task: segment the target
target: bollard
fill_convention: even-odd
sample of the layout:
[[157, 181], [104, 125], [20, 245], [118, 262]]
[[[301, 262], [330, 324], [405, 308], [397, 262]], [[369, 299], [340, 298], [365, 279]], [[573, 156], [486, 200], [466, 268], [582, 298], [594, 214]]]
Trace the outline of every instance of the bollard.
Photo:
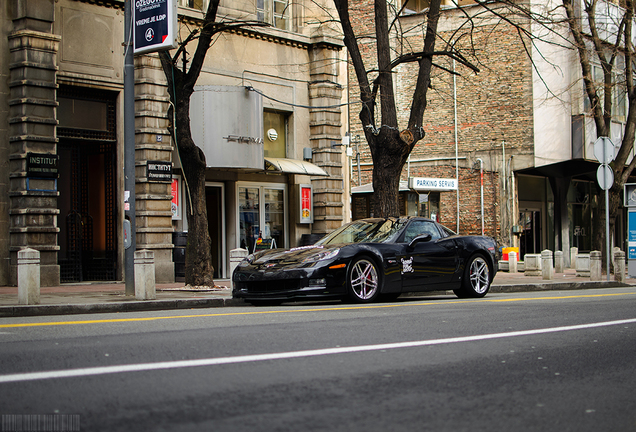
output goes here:
[[553, 255], [552, 251], [548, 250], [541, 251], [541, 256], [542, 278], [544, 280], [552, 280], [554, 271], [553, 270]]
[[517, 273], [518, 271], [517, 258], [517, 253], [513, 251], [514, 252], [509, 252], [508, 257], [509, 273]]
[[615, 251], [614, 256], [614, 278], [616, 282], [625, 283], [625, 252], [619, 249], [619, 250]]
[[590, 254], [576, 254], [576, 277], [590, 277]]
[[555, 273], [563, 273], [564, 271], [564, 256], [562, 251], [556, 251], [555, 254]]
[[525, 254], [524, 261], [525, 265], [524, 272], [524, 276], [542, 276], [541, 263], [541, 254]]
[[600, 251], [592, 251], [590, 254], [590, 281], [601, 281], [602, 277], [602, 255]]
[[578, 247], [571, 247], [570, 250], [570, 262], [571, 268], [576, 269], [577, 269], [577, 261], [578, 251]]
[[18, 251], [17, 263], [18, 281], [18, 302], [22, 305], [31, 305], [40, 304], [40, 251], [28, 248]]
[[248, 256], [248, 250], [241, 248], [237, 248], [230, 251], [230, 279], [232, 279], [233, 272], [238, 265], [244, 258]]
[[150, 250], [145, 249], [143, 250], [134, 251], [135, 293], [136, 300], [152, 300], [156, 299], [155, 273], [154, 256], [154, 252]]

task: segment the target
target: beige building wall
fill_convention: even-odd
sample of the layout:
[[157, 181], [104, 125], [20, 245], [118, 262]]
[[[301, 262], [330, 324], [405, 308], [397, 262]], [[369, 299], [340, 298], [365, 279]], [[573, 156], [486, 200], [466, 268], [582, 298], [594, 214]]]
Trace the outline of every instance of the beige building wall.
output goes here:
[[[286, 114], [288, 119], [286, 158], [303, 160], [305, 147], [311, 149], [312, 161], [327, 172], [330, 177], [322, 178], [295, 174], [209, 169], [205, 179], [213, 185], [223, 185], [224, 263], [227, 268], [229, 250], [237, 245], [237, 185], [242, 182], [286, 185], [287, 246], [295, 246], [303, 234], [326, 233], [340, 225], [348, 212], [348, 163], [342, 147], [331, 147], [344, 136], [347, 110], [340, 106], [346, 81], [346, 58], [342, 43], [336, 32], [320, 25], [327, 17], [323, 8], [331, 8], [331, 1], [302, 1], [292, 3], [293, 14], [288, 30], [258, 27], [221, 34], [215, 38], [199, 80], [198, 85], [247, 86], [262, 92], [264, 109]], [[0, 219], [0, 283], [14, 283], [9, 251], [33, 244], [47, 253], [47, 284], [59, 283], [60, 266], [57, 261], [60, 249], [65, 242], [67, 214], [62, 215], [55, 208], [60, 199], [59, 192], [49, 192], [41, 215], [34, 219], [24, 218], [29, 210], [20, 208], [20, 200], [11, 200], [10, 171], [16, 186], [26, 178], [23, 162], [30, 145], [27, 139], [23, 156], [10, 156], [9, 105], [13, 97], [10, 88], [10, 34], [16, 29], [14, 4], [21, 4], [36, 8], [42, 6], [50, 16], [43, 21], [26, 21], [38, 30], [39, 39], [50, 46], [46, 55], [54, 72], [53, 96], [61, 90], [80, 98], [85, 95], [107, 95], [114, 103], [115, 224], [113, 234], [116, 253], [114, 279], [123, 280], [124, 255], [122, 225], [124, 220], [123, 137], [124, 1], [45, 0], [41, 5], [35, 0], [17, 2], [2, 0], [0, 23], [0, 79], [0, 162], [8, 167], [10, 159], [15, 161], [12, 168], [3, 170], [0, 176], [0, 207], [5, 208]], [[181, 170], [170, 134], [169, 101], [165, 78], [156, 53], [135, 57], [135, 117], [137, 224], [137, 247], [154, 249], [158, 282], [174, 281], [173, 245], [172, 232], [187, 229], [183, 220], [172, 220], [170, 184], [149, 182], [146, 170], [147, 160], [173, 162], [175, 174]], [[46, 152], [58, 152], [60, 139], [68, 143], [68, 136], [57, 136], [55, 130], [59, 128], [59, 109], [54, 97], [45, 104], [53, 114], [36, 130], [48, 133]], [[257, 18], [254, 1], [223, 0], [218, 14], [219, 18], [253, 20]], [[314, 192], [314, 224], [297, 224], [298, 203], [297, 188], [298, 184], [312, 184]], [[179, 7], [180, 24], [184, 32], [195, 25], [204, 13], [187, 7]], [[45, 226], [17, 226], [31, 221], [49, 224]], [[27, 120], [24, 127], [31, 127], [32, 120]], [[9, 219], [10, 205], [15, 218]]]

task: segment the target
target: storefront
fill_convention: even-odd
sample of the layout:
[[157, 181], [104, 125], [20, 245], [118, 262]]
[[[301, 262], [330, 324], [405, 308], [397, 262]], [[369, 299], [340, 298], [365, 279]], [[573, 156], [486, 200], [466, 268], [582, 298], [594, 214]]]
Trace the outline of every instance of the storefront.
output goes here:
[[[205, 153], [208, 167], [206, 175], [206, 195], [209, 231], [213, 248], [211, 252], [216, 278], [229, 278], [228, 258], [230, 249], [241, 248], [253, 252], [256, 247], [286, 248], [296, 246], [302, 234], [310, 233], [313, 220], [313, 195], [310, 188], [306, 198], [309, 202], [305, 221], [301, 216], [301, 184], [311, 184], [312, 179], [328, 177], [327, 172], [311, 162], [285, 157], [291, 152], [288, 128], [293, 119], [293, 113], [264, 111], [261, 96], [242, 87], [224, 86], [204, 86], [197, 88], [192, 98], [191, 118], [193, 137]], [[175, 170], [173, 192], [173, 226], [176, 233], [175, 238], [187, 238], [187, 188], [177, 162]], [[185, 260], [175, 242], [175, 267], [177, 280], [182, 276], [178, 263]]]

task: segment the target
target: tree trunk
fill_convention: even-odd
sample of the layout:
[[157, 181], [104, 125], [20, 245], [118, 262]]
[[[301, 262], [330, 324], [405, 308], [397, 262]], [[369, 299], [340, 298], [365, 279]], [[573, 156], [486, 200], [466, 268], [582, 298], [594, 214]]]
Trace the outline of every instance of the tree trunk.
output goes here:
[[374, 217], [396, 217], [401, 215], [401, 210], [399, 207], [399, 184], [402, 170], [412, 147], [404, 142], [397, 131], [393, 131], [389, 129], [385, 129], [377, 136], [371, 134], [367, 134], [367, 140], [369, 144], [374, 162], [373, 169], [374, 213]]
[[189, 114], [190, 110], [190, 96], [181, 91], [177, 90], [177, 104], [176, 125], [177, 145], [181, 161], [183, 173], [187, 182], [189, 204], [187, 213], [188, 229], [185, 270], [186, 284], [194, 286], [214, 286], [213, 274], [214, 269], [211, 263], [211, 242], [208, 229], [208, 225], [205, 186], [205, 176], [206, 164], [204, 152], [194, 143], [191, 134]]

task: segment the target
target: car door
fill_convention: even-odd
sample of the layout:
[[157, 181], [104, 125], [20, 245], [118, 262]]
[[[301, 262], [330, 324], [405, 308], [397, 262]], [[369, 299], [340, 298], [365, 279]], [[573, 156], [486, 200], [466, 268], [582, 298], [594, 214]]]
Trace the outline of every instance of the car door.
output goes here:
[[[398, 263], [401, 267], [402, 286], [407, 289], [403, 291], [414, 290], [418, 291], [432, 289], [431, 285], [449, 283], [457, 265], [457, 249], [455, 240], [442, 236], [437, 226], [432, 221], [422, 220], [414, 220], [405, 230], [403, 254], [397, 257]], [[408, 246], [415, 238], [423, 235], [430, 235], [430, 239], [425, 239], [416, 243], [412, 247]]]

